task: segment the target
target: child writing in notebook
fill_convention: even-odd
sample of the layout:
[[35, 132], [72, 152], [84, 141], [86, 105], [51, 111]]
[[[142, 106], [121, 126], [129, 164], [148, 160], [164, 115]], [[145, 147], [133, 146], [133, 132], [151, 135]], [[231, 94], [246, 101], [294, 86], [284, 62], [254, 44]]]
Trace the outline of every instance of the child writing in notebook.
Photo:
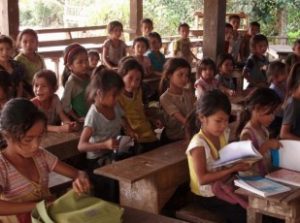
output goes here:
[[195, 96], [196, 96], [198, 100], [204, 93], [204, 92], [218, 88], [218, 82], [216, 78], [215, 77], [217, 71], [216, 70], [216, 66], [213, 60], [209, 58], [203, 58], [197, 65], [197, 78], [194, 85], [195, 89]]
[[287, 99], [286, 104], [284, 107], [284, 111], [282, 124], [280, 132], [280, 137], [284, 139], [299, 140], [300, 140], [300, 117], [299, 113], [300, 109], [300, 63], [296, 63], [291, 70], [287, 81]]
[[242, 162], [229, 167], [214, 168], [212, 163], [220, 158], [219, 150], [228, 143], [229, 134], [228, 123], [231, 110], [231, 105], [229, 100], [225, 94], [218, 90], [213, 90], [204, 93], [201, 99], [197, 101], [196, 108], [189, 116], [186, 129], [188, 136], [191, 140], [186, 151], [188, 162], [190, 177], [190, 186], [192, 193], [196, 195], [195, 198], [200, 201], [200, 205], [203, 204], [203, 208], [209, 208], [214, 209], [222, 208], [222, 213], [226, 215], [226, 222], [245, 222], [245, 210], [233, 204], [239, 204], [244, 207], [247, 207], [247, 202], [233, 192], [235, 191], [229, 189], [229, 184], [225, 190], [225, 181], [231, 181], [231, 187], [233, 190], [232, 180], [233, 174], [239, 171], [249, 170], [250, 165]]
[[88, 73], [88, 57], [87, 52], [85, 48], [78, 44], [72, 44], [68, 46], [64, 56], [64, 61], [66, 68], [63, 75], [63, 83], [65, 83], [64, 90], [62, 97], [62, 102], [63, 108], [67, 115], [77, 122], [82, 122], [87, 112], [89, 107], [85, 97], [85, 91], [88, 84], [90, 80]]
[[268, 88], [259, 88], [254, 91], [250, 95], [248, 100], [245, 101], [245, 106], [240, 116], [240, 122], [237, 128], [237, 134], [240, 134], [240, 140], [251, 140], [255, 148], [263, 155], [264, 159], [260, 162], [254, 165], [250, 171], [240, 174], [246, 175], [250, 175], [255, 176], [260, 175], [264, 176], [270, 169], [271, 163], [270, 149], [280, 149], [280, 142], [276, 139], [269, 139], [269, 132], [267, 128], [273, 121], [275, 112], [278, 107], [281, 103], [279, 96], [272, 90]]
[[119, 62], [121, 58], [125, 57], [127, 52], [126, 49], [127, 46], [123, 40], [121, 40], [121, 36], [123, 31], [123, 24], [118, 21], [113, 21], [108, 24], [107, 28], [109, 36], [107, 40], [103, 43], [103, 59], [104, 65], [111, 69], [113, 68], [117, 68]]
[[47, 117], [47, 131], [56, 132], [69, 132], [77, 130], [77, 122], [71, 122], [69, 118], [66, 115], [63, 110], [62, 105], [58, 97], [55, 93], [58, 87], [56, 75], [53, 71], [49, 70], [41, 70], [35, 74], [32, 84], [33, 84], [33, 90], [36, 97], [31, 100], [40, 110], [44, 112]]
[[20, 98], [9, 100], [2, 111], [0, 120], [1, 132], [6, 140], [7, 146], [0, 153], [0, 221], [5, 222], [30, 222], [30, 213], [39, 201], [52, 199], [48, 188], [49, 174], [52, 171], [74, 179], [73, 185], [73, 189], [79, 193], [88, 192], [90, 185], [87, 175], [83, 172], [76, 169], [62, 162], [56, 157], [40, 147], [41, 140], [46, 129], [47, 121], [46, 117], [33, 103], [26, 99]]
[[160, 103], [164, 113], [165, 129], [164, 137], [166, 142], [171, 141], [179, 140], [184, 138], [184, 126], [186, 122], [186, 117], [193, 108], [194, 103], [195, 99], [194, 95], [191, 89], [185, 87], [190, 83], [191, 79], [191, 68], [189, 63], [185, 59], [181, 58], [172, 58], [167, 61], [165, 65], [163, 75], [161, 79], [160, 86], [160, 91], [162, 94], [160, 97]]

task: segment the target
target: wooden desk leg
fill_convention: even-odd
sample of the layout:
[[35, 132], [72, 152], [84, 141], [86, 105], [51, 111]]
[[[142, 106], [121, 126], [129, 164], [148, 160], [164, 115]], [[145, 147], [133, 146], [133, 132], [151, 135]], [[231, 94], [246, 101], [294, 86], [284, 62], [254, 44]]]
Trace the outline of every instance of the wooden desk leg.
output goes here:
[[247, 208], [247, 223], [262, 223], [262, 214], [256, 211], [254, 210], [256, 209], [251, 208]]

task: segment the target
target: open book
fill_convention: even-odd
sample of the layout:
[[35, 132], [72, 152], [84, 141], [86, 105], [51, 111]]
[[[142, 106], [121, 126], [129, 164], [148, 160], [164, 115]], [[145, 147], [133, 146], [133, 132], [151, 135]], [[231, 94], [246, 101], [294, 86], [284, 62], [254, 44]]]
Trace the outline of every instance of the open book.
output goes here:
[[284, 169], [280, 169], [278, 170], [273, 172], [266, 175], [267, 178], [284, 183], [300, 187], [300, 172]]
[[292, 189], [284, 185], [278, 183], [266, 178], [258, 176], [252, 176], [250, 177], [241, 177], [238, 179], [234, 180], [234, 184], [239, 187], [244, 189], [261, 196], [263, 197], [267, 197], [273, 195], [289, 191]]
[[213, 167], [218, 167], [231, 165], [241, 161], [246, 162], [252, 163], [256, 162], [261, 159], [262, 159], [262, 155], [255, 149], [250, 140], [245, 141], [233, 142], [224, 147], [219, 151], [220, 159], [216, 160], [213, 164]]

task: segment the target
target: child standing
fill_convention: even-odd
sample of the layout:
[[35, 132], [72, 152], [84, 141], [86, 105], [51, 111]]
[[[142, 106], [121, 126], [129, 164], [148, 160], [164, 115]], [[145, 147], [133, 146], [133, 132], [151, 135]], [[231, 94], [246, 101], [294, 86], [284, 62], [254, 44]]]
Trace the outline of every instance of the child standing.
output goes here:
[[163, 66], [166, 60], [164, 54], [163, 55], [160, 51], [161, 46], [162, 48], [162, 42], [161, 37], [158, 33], [154, 32], [150, 32], [152, 33], [149, 33], [148, 37], [150, 45], [150, 51], [147, 52], [146, 55], [150, 60], [151, 61], [151, 65], [155, 74], [161, 75], [161, 74], [163, 70]]
[[250, 39], [255, 36], [255, 35], [260, 33], [260, 25], [258, 22], [254, 21], [249, 24], [249, 27], [247, 33], [243, 36], [240, 49], [241, 62], [245, 62], [249, 56], [250, 54]]
[[109, 23], [107, 28], [109, 36], [107, 40], [103, 43], [103, 59], [104, 65], [111, 69], [113, 68], [117, 68], [119, 63], [120, 59], [126, 56], [126, 47], [127, 47], [124, 41], [120, 39], [123, 31], [123, 24], [118, 21], [113, 21]]
[[142, 66], [134, 59], [128, 59], [121, 63], [118, 72], [123, 79], [125, 86], [118, 99], [120, 105], [124, 111], [124, 114], [129, 124], [137, 136], [137, 141], [141, 146], [142, 148], [141, 153], [155, 148], [159, 146], [159, 144], [151, 125], [145, 114], [143, 102], [142, 97], [142, 92], [141, 85], [144, 72]]
[[267, 37], [261, 34], [257, 34], [250, 40], [251, 53], [250, 57], [247, 59], [246, 64], [243, 70], [243, 74], [249, 83], [249, 84], [248, 88], [255, 87], [266, 87], [267, 83], [266, 71], [268, 66], [269, 62], [265, 54], [267, 50], [268, 46], [268, 41]]
[[47, 117], [47, 131], [56, 132], [68, 132], [75, 131], [77, 127], [76, 122], [71, 122], [69, 118], [66, 115], [63, 110], [62, 105], [58, 97], [55, 93], [58, 87], [57, 82], [56, 75], [53, 71], [49, 70], [41, 70], [34, 75], [33, 82], [33, 90], [36, 96], [36, 97], [31, 100], [40, 110], [44, 112]]
[[286, 60], [287, 68], [287, 72], [289, 73], [292, 68], [292, 66], [296, 63], [300, 62], [300, 39], [297, 39], [294, 43], [293, 47], [292, 50], [293, 48], [293, 53], [288, 56]]
[[217, 81], [218, 79], [219, 89], [223, 92], [228, 96], [236, 96], [237, 92], [237, 84], [236, 79], [231, 76], [233, 71], [234, 63], [234, 62], [233, 58], [231, 54], [220, 54], [217, 59], [217, 67], [219, 72], [216, 77]]
[[68, 115], [74, 120], [78, 122], [82, 122], [87, 112], [89, 107], [87, 102], [85, 98], [85, 90], [89, 82], [90, 78], [88, 74], [88, 59], [87, 52], [85, 48], [78, 44], [71, 44], [67, 49], [64, 56], [64, 60], [67, 67], [66, 71], [68, 71], [64, 73], [63, 79], [68, 80], [65, 82], [65, 86], [62, 98], [62, 102], [63, 108], [67, 115]]
[[237, 133], [240, 134], [240, 140], [251, 140], [256, 149], [264, 156], [264, 160], [254, 165], [254, 167], [247, 173], [241, 173], [244, 175], [251, 175], [255, 176], [259, 175], [264, 176], [270, 168], [271, 162], [270, 149], [279, 149], [280, 145], [279, 141], [275, 139], [269, 139], [269, 132], [267, 128], [272, 122], [274, 119], [274, 114], [276, 110], [281, 103], [279, 96], [272, 90], [268, 88], [259, 88], [252, 93], [247, 101], [245, 101], [245, 108], [241, 114], [240, 122], [237, 129]]
[[20, 50], [20, 52], [15, 58], [15, 60], [21, 62], [24, 66], [26, 74], [25, 77], [25, 81], [31, 86], [34, 74], [42, 69], [46, 68], [45, 67], [44, 59], [37, 53], [38, 43], [38, 36], [36, 32], [34, 30], [30, 29], [25, 29], [18, 34], [17, 41], [17, 45]]
[[[213, 162], [220, 158], [219, 150], [227, 144], [229, 135], [228, 123], [231, 110], [231, 105], [229, 100], [226, 95], [218, 90], [211, 90], [213, 91], [206, 92], [201, 99], [197, 101], [196, 108], [196, 114], [191, 114], [189, 117], [189, 121], [187, 127], [187, 133], [192, 138], [186, 151], [190, 175], [190, 186], [192, 193], [196, 195], [195, 198], [203, 207], [217, 211], [221, 209], [226, 218], [226, 222], [245, 222], [245, 211], [239, 207], [232, 205], [237, 203], [242, 200], [232, 191], [228, 192], [223, 191], [221, 195], [216, 189], [220, 182], [228, 179], [232, 179], [232, 175], [237, 172], [246, 170], [250, 168], [249, 164], [240, 163], [228, 168], [213, 168]], [[193, 127], [201, 125], [200, 131], [198, 132]], [[223, 200], [228, 202], [221, 201]]]
[[152, 68], [150, 59], [146, 56], [145, 55], [149, 48], [149, 42], [147, 38], [143, 37], [136, 37], [133, 42], [134, 56], [135, 58], [142, 66], [144, 68], [145, 78], [149, 77], [152, 73]]
[[3, 35], [0, 35], [0, 70], [5, 71], [8, 73], [12, 84], [12, 97], [20, 97], [24, 96], [23, 86], [23, 82], [25, 77], [25, 71], [23, 65], [19, 62], [12, 60], [13, 48], [13, 42], [11, 38], [7, 36]]
[[[166, 141], [173, 141], [185, 138], [184, 137], [184, 126], [186, 122], [186, 117], [193, 108], [194, 103], [195, 99], [193, 93], [190, 89], [185, 88], [191, 80], [191, 68], [189, 64], [185, 59], [181, 58], [173, 58], [168, 60], [165, 66], [163, 74], [160, 85], [161, 92], [164, 92], [160, 97], [160, 103], [163, 109], [165, 122], [165, 135]], [[167, 89], [162, 89], [167, 86]]]
[[280, 137], [284, 139], [300, 140], [300, 118], [299, 114], [300, 110], [300, 63], [296, 63], [291, 70], [291, 71], [288, 78], [287, 85], [287, 96], [288, 96], [284, 110], [283, 120], [280, 133]]
[[176, 56], [181, 57], [185, 59], [191, 64], [193, 60], [194, 59], [198, 60], [198, 59], [193, 53], [191, 50], [191, 45], [189, 37], [189, 33], [190, 29], [189, 25], [186, 23], [181, 23], [178, 28], [178, 31], [181, 37], [177, 40], [174, 43], [174, 49], [173, 53], [175, 57]]
[[143, 20], [142, 18], [141, 24], [141, 28], [142, 36], [148, 38], [149, 32], [150, 34], [153, 30], [153, 22], [152, 20], [148, 18], [144, 18]]
[[204, 59], [200, 61], [200, 62], [197, 66], [197, 79], [194, 85], [195, 89], [195, 95], [198, 100], [204, 93], [204, 92], [218, 88], [218, 82], [215, 78], [216, 72], [216, 66], [213, 60], [209, 58], [204, 58]]
[[0, 152], [0, 219], [4, 222], [30, 222], [30, 213], [35, 207], [38, 202], [45, 199], [47, 200], [51, 199], [48, 187], [49, 173], [53, 171], [74, 179], [73, 185], [73, 189], [80, 193], [89, 191], [90, 186], [89, 181], [85, 173], [77, 170], [70, 166], [63, 163], [56, 157], [45, 150], [40, 149], [40, 145], [41, 139], [46, 128], [46, 116], [35, 106], [29, 101], [25, 99], [20, 98], [11, 100], [7, 103], [2, 111], [0, 120], [1, 132], [6, 140], [7, 145], [5, 149]]
[[100, 58], [99, 54], [97, 50], [89, 50], [88, 53], [89, 69], [89, 71], [90, 75], [91, 75], [93, 71], [97, 66], [100, 60]]
[[238, 30], [240, 26], [240, 16], [236, 14], [234, 14], [229, 16], [229, 22], [232, 26], [233, 28], [233, 36], [231, 48], [230, 54], [231, 54], [236, 62], [239, 62], [240, 60], [240, 48], [242, 40], [242, 37]]

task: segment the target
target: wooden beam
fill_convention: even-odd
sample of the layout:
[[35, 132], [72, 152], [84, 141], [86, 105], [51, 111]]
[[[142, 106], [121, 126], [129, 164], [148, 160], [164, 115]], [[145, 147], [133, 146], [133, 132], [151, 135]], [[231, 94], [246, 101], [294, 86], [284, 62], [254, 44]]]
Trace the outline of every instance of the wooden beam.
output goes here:
[[0, 11], [1, 15], [0, 26], [0, 30], [2, 34], [8, 35], [15, 39], [19, 31], [19, 11], [18, 0], [1, 0], [0, 3]]
[[225, 24], [226, 4], [226, 0], [204, 0], [204, 31], [203, 50], [204, 56], [211, 58], [216, 61], [217, 55], [224, 52], [224, 36]]
[[136, 37], [137, 36], [141, 35], [140, 24], [141, 19], [142, 21], [143, 15], [143, 0], [130, 0], [130, 28], [135, 32], [134, 34], [130, 34], [130, 39], [132, 39]]

